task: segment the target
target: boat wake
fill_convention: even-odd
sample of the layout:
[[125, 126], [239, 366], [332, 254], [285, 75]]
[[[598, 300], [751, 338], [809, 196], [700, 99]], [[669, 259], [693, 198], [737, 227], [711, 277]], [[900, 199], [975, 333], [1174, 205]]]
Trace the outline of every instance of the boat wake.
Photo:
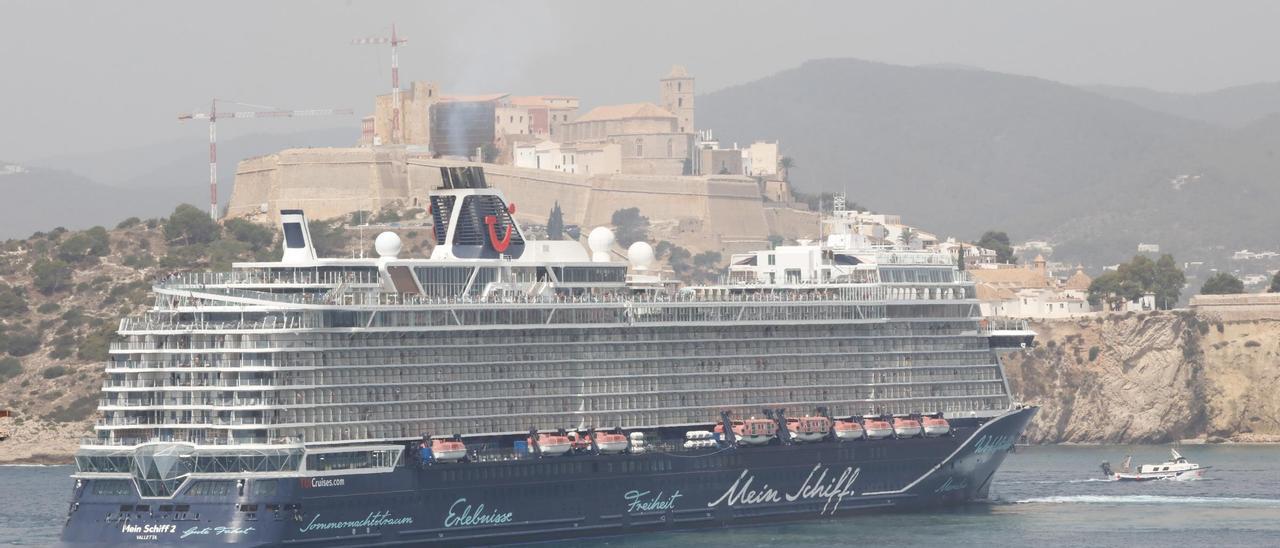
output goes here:
[[1069, 495], [1067, 496], [1056, 496], [1038, 497], [1016, 500], [1014, 504], [1121, 504], [1154, 505], [1174, 504], [1181, 505], [1212, 505], [1266, 507], [1273, 507], [1280, 508], [1280, 499], [1269, 499], [1238, 497], [1205, 497], [1183, 496], [1141, 495]]

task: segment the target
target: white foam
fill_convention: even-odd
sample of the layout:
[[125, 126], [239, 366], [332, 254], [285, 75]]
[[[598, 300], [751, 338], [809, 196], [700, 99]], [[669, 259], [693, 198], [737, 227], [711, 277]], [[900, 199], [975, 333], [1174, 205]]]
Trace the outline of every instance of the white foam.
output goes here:
[[1024, 499], [1015, 501], [1020, 504], [1040, 503], [1057, 504], [1153, 504], [1218, 505], [1280, 507], [1280, 499], [1266, 499], [1239, 497], [1204, 497], [1182, 496], [1140, 495], [1074, 495], [1070, 496], [1053, 496]]

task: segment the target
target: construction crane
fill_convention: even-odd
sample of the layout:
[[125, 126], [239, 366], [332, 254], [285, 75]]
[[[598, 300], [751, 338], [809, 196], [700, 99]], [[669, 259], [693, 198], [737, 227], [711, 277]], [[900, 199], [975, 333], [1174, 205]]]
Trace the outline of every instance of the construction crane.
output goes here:
[[398, 57], [397, 48], [406, 43], [409, 39], [398, 36], [395, 25], [392, 24], [390, 37], [373, 37], [356, 39], [352, 41], [352, 45], [376, 45], [389, 44], [391, 48], [391, 75], [393, 112], [391, 138], [393, 143], [403, 143], [403, 134], [401, 126], [401, 93], [398, 75]]
[[282, 110], [273, 107], [226, 101], [221, 102], [262, 109], [247, 111], [219, 112], [217, 108], [219, 100], [215, 98], [211, 102], [211, 107], [208, 113], [196, 112], [179, 114], [178, 120], [209, 120], [209, 164], [210, 186], [210, 210], [211, 218], [216, 221], [218, 217], [217, 180], [216, 123], [220, 119], [304, 117], [311, 116], [348, 115], [353, 114], [353, 110], [348, 108], [338, 109]]

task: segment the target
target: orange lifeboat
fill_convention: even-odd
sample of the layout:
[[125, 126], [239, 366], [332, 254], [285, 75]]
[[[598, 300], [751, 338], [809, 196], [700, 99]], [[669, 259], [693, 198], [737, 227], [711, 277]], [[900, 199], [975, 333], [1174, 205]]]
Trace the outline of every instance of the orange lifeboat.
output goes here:
[[866, 419], [863, 424], [868, 439], [884, 439], [894, 436], [894, 431], [893, 427], [889, 422], [879, 419]]
[[865, 435], [865, 431], [862, 425], [854, 421], [846, 421], [842, 420], [835, 422], [834, 429], [837, 439], [842, 440], [857, 440], [862, 439]]
[[733, 426], [734, 433], [740, 445], [765, 445], [776, 439], [777, 427], [777, 423], [769, 419], [760, 419], [752, 418], [741, 421], [734, 421]]
[[951, 429], [948, 421], [941, 417], [924, 417], [922, 421], [923, 432], [926, 437], [937, 437], [946, 435], [950, 433]]
[[596, 433], [596, 444], [600, 453], [611, 454], [624, 452], [628, 446], [628, 440], [626, 435], [618, 433]]
[[442, 439], [433, 439], [431, 445], [431, 453], [432, 459], [442, 462], [455, 462], [466, 458], [466, 447], [462, 441]]
[[908, 438], [922, 436], [922, 429], [920, 421], [914, 419], [902, 417], [895, 417], [893, 420], [893, 432], [900, 438]]
[[804, 416], [804, 417], [788, 419], [787, 424], [788, 429], [795, 440], [803, 442], [815, 442], [823, 440], [830, 434], [832, 425], [831, 420], [826, 417], [820, 416]]
[[[538, 434], [536, 442], [543, 456], [556, 456], [563, 455], [570, 451], [573, 447], [573, 442], [567, 435], [547, 434]], [[526, 439], [531, 447], [534, 443], [534, 439], [531, 437]]]

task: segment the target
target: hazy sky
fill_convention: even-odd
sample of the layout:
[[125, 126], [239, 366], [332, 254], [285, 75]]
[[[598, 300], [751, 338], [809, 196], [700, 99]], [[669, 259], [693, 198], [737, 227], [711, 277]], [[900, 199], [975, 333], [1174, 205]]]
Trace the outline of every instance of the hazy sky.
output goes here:
[[[1189, 93], [1280, 78], [1280, 2], [1097, 1], [759, 2], [736, 1], [386, 2], [329, 1], [79, 2], [0, 0], [0, 160], [18, 161], [204, 136], [205, 125], [175, 120], [180, 111], [205, 108], [212, 97], [290, 108], [346, 106], [363, 115], [371, 111], [371, 96], [389, 88], [389, 50], [383, 47], [349, 45], [352, 38], [388, 32], [392, 21], [411, 42], [401, 52], [401, 80], [437, 80], [447, 93], [502, 91], [578, 95], [588, 104], [657, 99], [657, 79], [674, 63], [686, 64], [703, 92], [759, 78], [814, 58], [852, 57], [898, 64], [956, 63], [1080, 84], [1106, 83]], [[220, 136], [351, 124], [355, 135], [358, 118], [299, 121], [233, 121], [220, 125]]]

